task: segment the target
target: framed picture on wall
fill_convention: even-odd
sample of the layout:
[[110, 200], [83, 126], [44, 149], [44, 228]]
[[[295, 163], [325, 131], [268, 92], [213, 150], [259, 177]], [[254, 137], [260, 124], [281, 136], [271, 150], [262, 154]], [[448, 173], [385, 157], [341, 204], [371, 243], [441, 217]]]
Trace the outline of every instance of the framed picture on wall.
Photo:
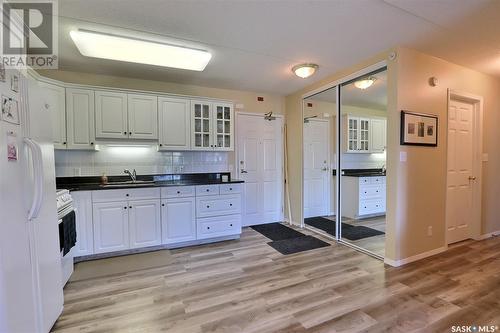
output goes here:
[[405, 111], [401, 111], [401, 131], [400, 144], [403, 145], [428, 146], [433, 147], [437, 147], [438, 139], [438, 117], [434, 115], [424, 114]]

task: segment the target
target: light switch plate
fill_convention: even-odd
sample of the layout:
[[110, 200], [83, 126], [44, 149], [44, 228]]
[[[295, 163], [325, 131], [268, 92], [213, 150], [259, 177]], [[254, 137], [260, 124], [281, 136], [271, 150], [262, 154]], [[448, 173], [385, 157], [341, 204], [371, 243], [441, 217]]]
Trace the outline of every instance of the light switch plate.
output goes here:
[[400, 153], [400, 162], [406, 162], [407, 160], [407, 152], [403, 151], [401, 152]]
[[489, 156], [488, 153], [483, 153], [482, 156], [482, 160], [483, 162], [487, 162], [489, 160]]
[[239, 103], [235, 105], [235, 108], [238, 109], [244, 109], [244, 104]]

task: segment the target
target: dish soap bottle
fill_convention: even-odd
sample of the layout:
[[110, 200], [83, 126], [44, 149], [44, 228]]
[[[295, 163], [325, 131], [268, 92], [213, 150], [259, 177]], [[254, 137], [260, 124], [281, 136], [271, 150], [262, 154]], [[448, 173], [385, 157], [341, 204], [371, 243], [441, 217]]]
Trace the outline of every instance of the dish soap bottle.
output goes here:
[[104, 185], [108, 184], [108, 178], [106, 174], [104, 172], [101, 177], [101, 184]]

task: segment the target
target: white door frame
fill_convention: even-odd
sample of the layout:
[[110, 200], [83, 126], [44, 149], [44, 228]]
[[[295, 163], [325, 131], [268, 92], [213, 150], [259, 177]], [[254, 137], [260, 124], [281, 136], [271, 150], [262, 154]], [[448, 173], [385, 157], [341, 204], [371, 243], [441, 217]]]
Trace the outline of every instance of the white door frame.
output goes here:
[[[331, 146], [331, 125], [330, 118], [323, 119], [319, 118], [312, 118], [307, 121], [312, 122], [325, 122], [328, 124], [327, 131], [327, 138], [328, 136], [327, 145], [327, 154], [326, 159], [328, 162], [328, 174], [329, 176], [327, 182], [328, 191], [327, 204], [327, 214], [332, 214], [331, 204], [332, 198], [331, 200], [332, 190], [332, 179], [331, 175], [332, 171], [331, 152], [330, 154]], [[305, 149], [304, 145], [305, 141], [305, 136], [303, 136], [303, 146], [302, 148], [305, 153]], [[335, 115], [331, 118], [336, 119]], [[303, 133], [305, 133], [304, 131], [303, 129]], [[304, 153], [303, 158], [304, 160]], [[304, 184], [304, 178], [303, 181]], [[302, 201], [305, 202], [305, 200]], [[303, 125], [304, 127], [304, 122]], [[303, 164], [304, 166], [304, 161]], [[304, 211], [304, 206], [303, 209]]]
[[[285, 191], [285, 161], [284, 156], [285, 152], [284, 147], [284, 115], [278, 114], [273, 114], [271, 115], [281, 120], [281, 134], [279, 138], [279, 145], [281, 149], [281, 165], [282, 169], [281, 174], [281, 182], [282, 186], [280, 187], [281, 191], [281, 208], [280, 219], [284, 222], [284, 215], [285, 199], [284, 195]], [[234, 125], [235, 131], [235, 147], [233, 159], [234, 166], [236, 175], [239, 180], [240, 176], [240, 170], [238, 161], [238, 157], [239, 137], [237, 131], [238, 127], [237, 122], [240, 115], [257, 117], [262, 118], [266, 116], [262, 113], [257, 113], [242, 111], [235, 111], [235, 121]], [[244, 207], [241, 208], [244, 209]]]
[[[460, 101], [472, 104], [474, 109], [473, 122], [473, 152], [472, 171], [476, 179], [472, 184], [472, 196], [473, 200], [472, 205], [473, 209], [472, 210], [473, 221], [471, 223], [471, 237], [475, 239], [479, 239], [482, 233], [481, 218], [481, 204], [482, 200], [481, 196], [482, 182], [482, 146], [483, 112], [483, 97], [455, 90], [451, 89], [448, 89], [447, 124], [448, 125], [450, 102], [453, 100]], [[446, 247], [449, 243], [448, 234], [447, 230], [448, 221], [446, 216], [445, 221], [445, 233]], [[446, 198], [446, 207], [449, 205], [448, 198]], [[447, 143], [447, 156], [448, 156], [449, 145]], [[447, 128], [447, 137], [448, 135], [448, 126]], [[447, 166], [449, 162], [447, 158]]]

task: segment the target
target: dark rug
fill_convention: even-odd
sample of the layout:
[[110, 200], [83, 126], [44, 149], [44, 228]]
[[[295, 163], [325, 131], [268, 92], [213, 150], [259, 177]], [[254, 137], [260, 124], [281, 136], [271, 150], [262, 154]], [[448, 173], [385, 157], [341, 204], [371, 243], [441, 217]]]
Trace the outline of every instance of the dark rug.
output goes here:
[[353, 241], [361, 239], [380, 235], [384, 235], [385, 233], [368, 227], [362, 226], [355, 226], [350, 228], [344, 229], [343, 227], [342, 232], [342, 237], [347, 239]]
[[[335, 223], [335, 221], [322, 217], [309, 217], [311, 218], [306, 218], [304, 219], [304, 223], [311, 226], [324, 231], [331, 235], [336, 236]], [[353, 228], [354, 226], [347, 224], [342, 224], [342, 232], [344, 235], [344, 230], [348, 228]]]
[[[342, 226], [342, 237], [352, 241], [385, 234], [386, 233], [368, 227], [362, 226], [354, 226], [343, 222]], [[322, 217], [313, 217], [304, 219], [305, 224], [306, 224], [324, 231], [331, 235], [336, 236], [335, 221]]]
[[269, 223], [271, 224], [266, 224], [251, 226], [251, 228], [265, 236], [273, 241], [278, 241], [293, 238], [304, 236], [305, 235], [293, 229], [279, 223]]
[[300, 237], [286, 239], [270, 242], [267, 244], [269, 245], [279, 252], [284, 255], [292, 254], [300, 252], [329, 246], [329, 244], [323, 241], [312, 236], [304, 235]]

